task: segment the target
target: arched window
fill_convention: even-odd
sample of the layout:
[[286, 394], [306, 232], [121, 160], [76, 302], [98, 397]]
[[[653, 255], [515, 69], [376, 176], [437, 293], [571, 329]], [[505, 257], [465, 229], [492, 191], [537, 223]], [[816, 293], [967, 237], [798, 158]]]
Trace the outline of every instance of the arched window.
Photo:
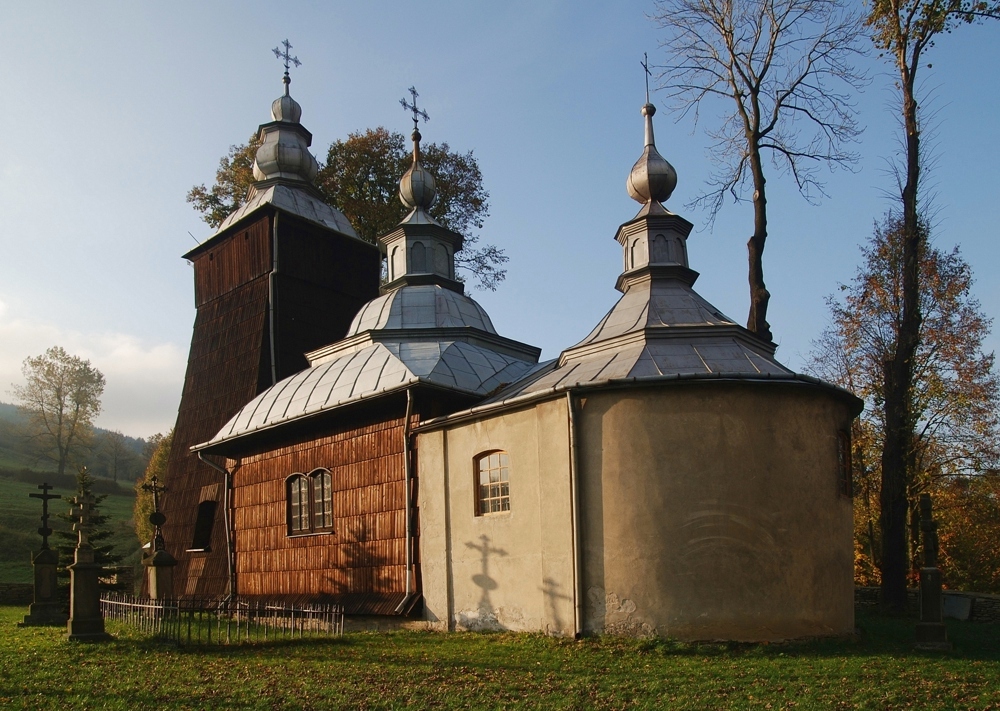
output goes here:
[[330, 472], [324, 469], [317, 469], [310, 476], [313, 495], [312, 499], [313, 503], [312, 513], [313, 517], [313, 531], [331, 530], [333, 526], [332, 478]]
[[295, 473], [287, 478], [286, 483], [288, 535], [299, 535], [322, 532], [332, 532], [334, 528], [332, 476], [328, 470], [319, 468], [309, 474]]
[[510, 511], [509, 474], [510, 470], [508, 453], [501, 451], [493, 451], [478, 455], [475, 459], [475, 472], [477, 492], [476, 501], [476, 516], [506, 512]]
[[415, 242], [411, 248], [411, 261], [409, 273], [421, 273], [427, 271], [426, 261], [426, 250], [422, 242]]

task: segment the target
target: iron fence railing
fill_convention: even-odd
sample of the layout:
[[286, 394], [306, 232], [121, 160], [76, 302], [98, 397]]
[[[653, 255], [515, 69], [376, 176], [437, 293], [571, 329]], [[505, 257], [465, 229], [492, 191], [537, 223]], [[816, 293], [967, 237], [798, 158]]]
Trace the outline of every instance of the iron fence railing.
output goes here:
[[158, 600], [137, 597], [115, 592], [106, 592], [101, 596], [101, 608], [105, 619], [124, 623], [154, 637], [183, 645], [228, 645], [310, 638], [337, 637], [343, 634], [344, 616], [343, 607], [338, 605], [291, 604], [241, 599], [222, 600], [193, 598]]

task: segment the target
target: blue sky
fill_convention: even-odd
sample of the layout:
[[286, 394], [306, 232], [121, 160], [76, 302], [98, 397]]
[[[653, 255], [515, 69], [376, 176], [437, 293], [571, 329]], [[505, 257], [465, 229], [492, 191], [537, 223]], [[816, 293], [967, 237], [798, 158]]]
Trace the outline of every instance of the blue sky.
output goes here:
[[[212, 182], [219, 157], [269, 119], [269, 103], [281, 93], [281, 65], [269, 51], [287, 36], [304, 65], [293, 72], [292, 89], [321, 160], [330, 141], [378, 124], [406, 133], [411, 125], [398, 101], [413, 84], [432, 120], [422, 130], [426, 140], [476, 152], [491, 198], [491, 214], [480, 236], [508, 250], [508, 279], [496, 293], [473, 292], [502, 334], [542, 346], [546, 359], [582, 339], [614, 303], [622, 255], [612, 236], [639, 208], [625, 193], [625, 176], [642, 149], [643, 51], [661, 62], [649, 0], [606, 3], [533, 0], [500, 3], [426, 2], [5, 3], [0, 10], [0, 68], [7, 99], [0, 120], [4, 149], [0, 159], [0, 399], [10, 400], [9, 384], [20, 380], [21, 361], [56, 343], [90, 360], [108, 376], [101, 425], [142, 437], [168, 428], [176, 417], [194, 314], [192, 272], [180, 255], [212, 233], [183, 199], [193, 183]], [[769, 316], [781, 361], [798, 370], [828, 317], [823, 299], [852, 277], [873, 222], [889, 207], [887, 160], [899, 147], [892, 69], [875, 56], [863, 61], [874, 81], [858, 101], [865, 130], [858, 168], [826, 175], [827, 198], [813, 207], [797, 196], [789, 180], [772, 174], [765, 277], [772, 296]], [[997, 176], [1000, 93], [995, 26], [964, 27], [938, 41], [921, 72], [931, 119], [933, 168], [929, 175], [939, 246], [959, 244], [977, 276], [975, 292], [989, 316], [1000, 314]], [[744, 323], [747, 307], [745, 243], [753, 228], [749, 205], [726, 205], [710, 232], [705, 212], [684, 208], [710, 173], [704, 129], [673, 118], [655, 91], [657, 148], [678, 169], [679, 185], [668, 206], [697, 225], [689, 241], [691, 266], [702, 274], [695, 288], [726, 314]]]

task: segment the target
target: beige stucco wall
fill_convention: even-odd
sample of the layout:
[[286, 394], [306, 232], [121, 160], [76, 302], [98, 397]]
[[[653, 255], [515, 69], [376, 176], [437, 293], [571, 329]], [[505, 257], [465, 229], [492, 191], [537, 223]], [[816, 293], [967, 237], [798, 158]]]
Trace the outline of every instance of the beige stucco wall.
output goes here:
[[585, 609], [585, 629], [592, 631], [650, 634], [686, 639], [761, 640], [853, 632], [853, 558], [851, 501], [838, 492], [837, 430], [848, 428], [852, 418], [848, 403], [819, 389], [764, 383], [736, 384], [702, 382], [655, 388], [594, 392], [581, 399], [580, 422]]
[[[565, 400], [553, 400], [498, 416], [417, 435], [422, 589], [427, 619], [441, 629], [489, 629], [536, 630], [554, 634], [574, 634], [573, 540], [571, 530], [571, 500], [567, 413]], [[506, 450], [510, 459], [510, 512], [475, 516], [475, 480], [473, 457], [489, 450]]]
[[[801, 385], [701, 381], [612, 390], [590, 390], [577, 396], [582, 566], [581, 617], [585, 633], [654, 634], [684, 639], [770, 640], [853, 632], [853, 554], [851, 501], [838, 491], [837, 432], [851, 426], [851, 404], [830, 390]], [[570, 455], [566, 398], [560, 398], [418, 435], [422, 586], [429, 623], [441, 629], [512, 629], [573, 635], [575, 598]], [[475, 517], [473, 456], [495, 448], [509, 452], [511, 465], [511, 513]]]

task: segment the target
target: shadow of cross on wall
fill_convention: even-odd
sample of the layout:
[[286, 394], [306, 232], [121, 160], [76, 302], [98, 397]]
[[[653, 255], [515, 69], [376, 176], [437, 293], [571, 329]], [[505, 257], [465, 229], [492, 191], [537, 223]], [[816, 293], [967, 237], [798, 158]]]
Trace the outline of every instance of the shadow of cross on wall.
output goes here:
[[466, 547], [480, 552], [481, 566], [481, 572], [471, 577], [472, 581], [483, 590], [479, 604], [480, 610], [493, 610], [490, 598], [490, 591], [497, 589], [499, 585], [489, 574], [489, 560], [491, 556], [506, 556], [508, 552], [499, 548], [490, 547], [490, 538], [484, 534], [479, 537], [480, 545], [470, 541], [465, 543]]
[[548, 577], [543, 579], [543, 586], [539, 589], [545, 595], [547, 604], [553, 625], [547, 632], [563, 632], [563, 623], [559, 615], [559, 608], [558, 601], [563, 600], [572, 601], [573, 597], [559, 592], [557, 588], [562, 587], [553, 579]]

